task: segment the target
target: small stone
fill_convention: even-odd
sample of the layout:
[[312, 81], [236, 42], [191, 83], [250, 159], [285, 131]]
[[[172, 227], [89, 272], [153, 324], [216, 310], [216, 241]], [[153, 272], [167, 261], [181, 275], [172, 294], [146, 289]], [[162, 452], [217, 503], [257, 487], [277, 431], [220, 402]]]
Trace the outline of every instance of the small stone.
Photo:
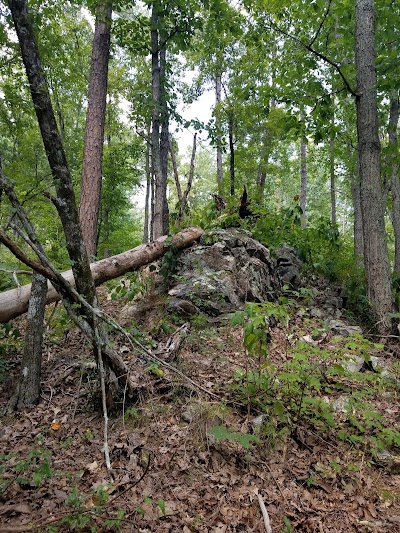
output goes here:
[[351, 373], [360, 372], [364, 365], [365, 361], [362, 357], [354, 355], [350, 355], [352, 356], [348, 356], [348, 358], [344, 363], [343, 365], [346, 371], [351, 372]]
[[196, 410], [195, 406], [191, 405], [188, 405], [182, 413], [181, 416], [184, 421], [188, 423], [192, 423], [196, 416]]
[[260, 429], [267, 417], [265, 414], [262, 414], [254, 418], [250, 421], [250, 423], [254, 429]]
[[334, 319], [328, 321], [328, 325], [330, 329], [339, 335], [345, 337], [349, 336], [351, 334], [362, 334], [362, 329], [358, 326], [353, 326], [345, 324], [343, 321]]

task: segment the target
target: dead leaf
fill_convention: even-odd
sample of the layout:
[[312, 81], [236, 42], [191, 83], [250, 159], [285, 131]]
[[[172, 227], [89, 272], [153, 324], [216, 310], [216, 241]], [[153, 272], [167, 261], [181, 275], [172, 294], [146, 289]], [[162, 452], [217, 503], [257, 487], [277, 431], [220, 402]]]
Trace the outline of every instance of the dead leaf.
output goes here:
[[93, 461], [93, 462], [88, 464], [85, 466], [85, 470], [91, 473], [93, 473], [97, 471], [99, 467], [97, 461]]
[[58, 431], [60, 429], [61, 425], [61, 424], [60, 420], [54, 419], [51, 424], [51, 429], [54, 431]]
[[31, 514], [32, 511], [29, 505], [25, 503], [21, 503], [14, 506], [13, 507], [13, 511], [22, 514]]

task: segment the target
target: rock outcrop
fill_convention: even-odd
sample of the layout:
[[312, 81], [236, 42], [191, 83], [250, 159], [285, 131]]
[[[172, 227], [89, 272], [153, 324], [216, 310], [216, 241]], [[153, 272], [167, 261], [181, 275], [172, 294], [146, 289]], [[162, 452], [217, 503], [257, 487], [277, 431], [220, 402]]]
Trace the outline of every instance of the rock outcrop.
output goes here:
[[242, 308], [245, 302], [259, 302], [275, 300], [281, 284], [275, 261], [271, 257], [268, 249], [250, 236], [248, 232], [235, 228], [224, 230], [217, 230], [205, 233], [200, 240], [200, 244], [184, 251], [179, 254], [176, 282], [170, 288], [169, 295], [174, 298], [192, 302], [198, 309], [210, 315], [217, 315]]

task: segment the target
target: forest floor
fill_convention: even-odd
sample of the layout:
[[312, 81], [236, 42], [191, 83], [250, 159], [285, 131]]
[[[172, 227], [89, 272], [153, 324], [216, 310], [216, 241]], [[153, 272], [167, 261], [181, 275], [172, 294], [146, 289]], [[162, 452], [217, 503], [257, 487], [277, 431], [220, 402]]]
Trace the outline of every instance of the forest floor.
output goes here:
[[[339, 440], [335, 429], [324, 427], [309, 416], [291, 416], [290, 422], [270, 411], [262, 426], [257, 423], [257, 410], [252, 409], [232, 391], [235, 372], [258, 368], [259, 360], [249, 357], [243, 347], [242, 327], [212, 322], [192, 325], [176, 358], [171, 363], [196, 383], [198, 388], [167, 368], [145, 365], [121, 337], [113, 337], [114, 342], [136, 376], [139, 391], [135, 403], [127, 401], [121, 415], [122, 403], [117, 403], [109, 421], [108, 437], [114, 481], [105, 467], [103, 448], [103, 423], [97, 379], [90, 348], [79, 333], [63, 320], [58, 308], [51, 313], [43, 362], [42, 402], [37, 407], [0, 419], [0, 531], [91, 531], [215, 533], [267, 531], [261, 511], [259, 494], [265, 503], [273, 533], [293, 531], [327, 533], [370, 531], [400, 532], [400, 477], [393, 458], [389, 464], [380, 464], [372, 452], [366, 435], [377, 431], [377, 422], [366, 423], [360, 438]], [[295, 309], [287, 325], [272, 328], [268, 355], [278, 369], [291, 357], [289, 348], [302, 336], [328, 354], [332, 347], [332, 334], [325, 332], [314, 342], [312, 337], [322, 320], [311, 316], [306, 304]], [[400, 413], [397, 386], [380, 384], [378, 393], [370, 392], [370, 401], [385, 420], [385, 426], [399, 431]], [[143, 325], [142, 341], [152, 350], [147, 331], [152, 333], [153, 342], [164, 340], [178, 327], [169, 321], [170, 317], [150, 313]], [[0, 383], [0, 409], [6, 405], [18, 372], [19, 354], [17, 349], [8, 362], [8, 377]], [[216, 426], [225, 426], [245, 435], [259, 431], [260, 441], [245, 447], [239, 436], [217, 440], [210, 430]], [[101, 289], [103, 305], [109, 314], [119, 319], [124, 301], [107, 299], [107, 289]], [[346, 375], [341, 378], [342, 386], [360, 391], [364, 385]], [[339, 397], [339, 388], [331, 387], [319, 396]], [[379, 354], [387, 361], [395, 360], [394, 353], [387, 350]], [[14, 322], [23, 330], [24, 319]]]

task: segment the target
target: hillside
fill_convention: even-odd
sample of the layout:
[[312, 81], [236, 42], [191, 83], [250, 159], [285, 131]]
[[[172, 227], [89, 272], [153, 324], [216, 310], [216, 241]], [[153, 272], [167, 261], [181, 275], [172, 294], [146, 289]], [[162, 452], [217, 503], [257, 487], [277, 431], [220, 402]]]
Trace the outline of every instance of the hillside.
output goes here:
[[[102, 306], [161, 360], [168, 357], [168, 366], [146, 362], [141, 352], [129, 346], [126, 337], [114, 334], [114, 338], [137, 383], [137, 397], [134, 401], [117, 397], [111, 411], [108, 436], [114, 480], [110, 479], [104, 463], [102, 414], [96, 374], [89, 346], [59, 308], [48, 309], [42, 401], [37, 408], [3, 418], [0, 431], [1, 475], [0, 531], [33, 531], [248, 532], [266, 532], [257, 494], [265, 501], [273, 532], [349, 532], [367, 531], [394, 532], [400, 529], [400, 463], [395, 452], [399, 445], [398, 366], [393, 347], [371, 344], [372, 337], [346, 336], [354, 331], [344, 309], [332, 308], [332, 303], [341, 304], [335, 288], [327, 288], [323, 279], [305, 280], [297, 291], [287, 292], [279, 304], [249, 304], [243, 315], [211, 317], [201, 313], [188, 319], [166, 310], [166, 302], [146, 280], [140, 324], [127, 317], [127, 297], [111, 300], [121, 289], [101, 288]], [[18, 339], [13, 339], [17, 349], [9, 357], [1, 386], [1, 407], [6, 405], [18, 367]], [[164, 348], [184, 330], [178, 353]], [[269, 323], [257, 321], [261, 315], [269, 314]], [[371, 362], [370, 355], [378, 357], [379, 364]], [[23, 318], [15, 323], [23, 331]]]

